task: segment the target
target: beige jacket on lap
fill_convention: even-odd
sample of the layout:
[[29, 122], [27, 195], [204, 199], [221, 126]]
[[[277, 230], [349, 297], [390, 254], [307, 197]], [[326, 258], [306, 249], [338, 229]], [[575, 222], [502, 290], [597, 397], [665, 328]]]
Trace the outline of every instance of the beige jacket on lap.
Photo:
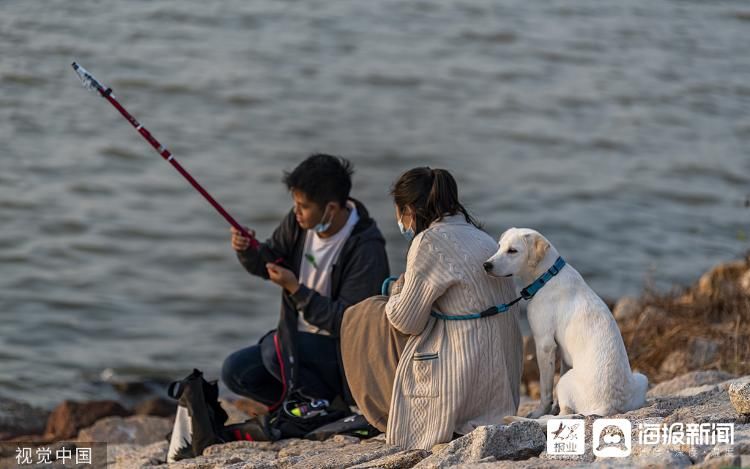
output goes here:
[[522, 370], [522, 339], [518, 324], [518, 305], [512, 307], [509, 312], [482, 319], [450, 321], [436, 319], [430, 316], [432, 310], [445, 314], [457, 315], [481, 312], [491, 306], [508, 302], [516, 297], [511, 279], [489, 277], [481, 264], [495, 253], [498, 245], [489, 235], [466, 222], [462, 214], [435, 223], [415, 237], [409, 250], [402, 289], [390, 297], [386, 306], [387, 318], [396, 329], [410, 336], [397, 367], [387, 425], [387, 443], [407, 448], [430, 449], [434, 444], [450, 441], [454, 433], [467, 434], [478, 426], [503, 423], [502, 418], [507, 415], [515, 415], [519, 401], [519, 389]]

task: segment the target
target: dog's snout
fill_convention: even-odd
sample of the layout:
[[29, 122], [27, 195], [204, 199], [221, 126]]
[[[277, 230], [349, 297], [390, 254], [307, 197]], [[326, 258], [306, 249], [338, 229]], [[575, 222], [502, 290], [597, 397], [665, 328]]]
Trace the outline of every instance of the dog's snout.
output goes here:
[[483, 263], [484, 270], [487, 272], [491, 271], [493, 268], [493, 263], [488, 261]]

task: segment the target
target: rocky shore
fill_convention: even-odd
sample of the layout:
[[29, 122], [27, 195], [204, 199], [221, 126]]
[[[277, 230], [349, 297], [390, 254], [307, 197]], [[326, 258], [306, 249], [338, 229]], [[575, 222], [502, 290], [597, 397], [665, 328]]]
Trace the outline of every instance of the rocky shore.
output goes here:
[[[547, 453], [547, 431], [535, 421], [482, 427], [449, 443], [426, 450], [403, 451], [385, 444], [383, 435], [367, 440], [337, 435], [322, 442], [293, 439], [272, 443], [243, 441], [211, 446], [199, 457], [166, 465], [167, 435], [171, 430], [175, 403], [160, 397], [151, 397], [127, 407], [115, 401], [63, 402], [50, 413], [17, 401], [0, 401], [0, 439], [6, 442], [0, 454], [0, 467], [16, 467], [12, 442], [54, 442], [53, 447], [95, 441], [107, 441], [107, 467], [130, 468], [152, 467], [189, 468], [384, 468], [503, 467], [537, 468], [558, 467], [750, 467], [750, 264], [747, 259], [720, 265], [705, 274], [695, 285], [664, 295], [645, 294], [642, 299], [623, 298], [612, 309], [624, 336], [633, 368], [646, 372], [652, 382], [645, 408], [608, 418], [627, 419], [631, 424], [632, 452], [625, 458], [595, 457], [592, 447], [592, 424], [596, 416], [568, 416], [585, 422], [585, 454], [565, 457]], [[640, 441], [644, 427], [669, 427], [674, 424], [702, 424], [713, 432], [717, 424], [733, 424], [733, 444], [706, 439], [701, 445], [672, 440], [662, 445]], [[529, 346], [524, 379], [524, 395], [517, 415], [523, 416], [536, 404], [537, 392], [533, 347]], [[244, 421], [255, 411], [247, 401], [221, 401], [230, 416], [229, 423]]]

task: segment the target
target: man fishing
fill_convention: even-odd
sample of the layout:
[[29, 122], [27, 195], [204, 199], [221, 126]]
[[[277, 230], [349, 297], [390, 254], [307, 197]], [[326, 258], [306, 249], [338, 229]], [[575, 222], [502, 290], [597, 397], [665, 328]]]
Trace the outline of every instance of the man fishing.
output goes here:
[[[277, 408], [292, 389], [310, 398], [332, 400], [338, 395], [351, 402], [340, 359], [338, 335], [344, 312], [348, 306], [379, 293], [383, 280], [389, 276], [389, 270], [384, 239], [375, 222], [360, 202], [350, 198], [352, 167], [348, 160], [324, 154], [315, 154], [306, 159], [291, 172], [285, 172], [283, 180], [291, 194], [294, 205], [270, 238], [257, 249], [250, 249], [250, 239], [233, 226], [231, 242], [240, 262], [249, 273], [272, 281], [282, 288], [281, 316], [277, 329], [264, 335], [257, 344], [234, 352], [225, 359], [221, 378], [230, 390], [268, 406], [269, 410]], [[283, 258], [282, 262], [267, 262]], [[254, 230], [246, 230], [254, 237]]]
[[307, 397], [330, 400], [338, 396], [353, 404], [341, 365], [338, 336], [344, 310], [350, 305], [378, 293], [382, 282], [389, 274], [384, 238], [362, 203], [350, 198], [352, 167], [347, 160], [323, 154], [312, 155], [290, 173], [285, 173], [284, 181], [294, 200], [294, 206], [267, 242], [259, 243], [255, 238], [255, 232], [240, 225], [192, 176], [174, 157], [118, 100], [111, 89], [100, 82], [75, 61], [72, 66], [86, 88], [96, 92], [114, 106], [139, 134], [201, 194], [232, 227], [232, 244], [242, 264], [250, 273], [272, 281], [282, 287], [282, 310], [278, 328], [262, 337], [258, 344], [235, 352], [224, 361], [222, 379], [231, 390], [265, 404], [271, 410], [277, 409], [292, 390]]

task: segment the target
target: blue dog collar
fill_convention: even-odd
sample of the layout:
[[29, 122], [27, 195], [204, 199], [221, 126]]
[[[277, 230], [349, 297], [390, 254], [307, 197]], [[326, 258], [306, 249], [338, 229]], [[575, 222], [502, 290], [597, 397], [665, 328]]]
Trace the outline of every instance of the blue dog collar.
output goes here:
[[558, 257], [553, 266], [538, 278], [531, 284], [521, 290], [521, 297], [527, 300], [531, 299], [539, 290], [555, 276], [559, 273], [562, 268], [567, 264], [562, 257]]
[[494, 316], [494, 315], [507, 312], [511, 307], [522, 299], [529, 300], [555, 276], [559, 273], [566, 263], [562, 257], [558, 257], [553, 266], [544, 273], [528, 286], [521, 290], [521, 296], [508, 303], [493, 306], [479, 313], [475, 313], [464, 315], [459, 315], [451, 316], [432, 311], [430, 316], [444, 320], [468, 320]]

